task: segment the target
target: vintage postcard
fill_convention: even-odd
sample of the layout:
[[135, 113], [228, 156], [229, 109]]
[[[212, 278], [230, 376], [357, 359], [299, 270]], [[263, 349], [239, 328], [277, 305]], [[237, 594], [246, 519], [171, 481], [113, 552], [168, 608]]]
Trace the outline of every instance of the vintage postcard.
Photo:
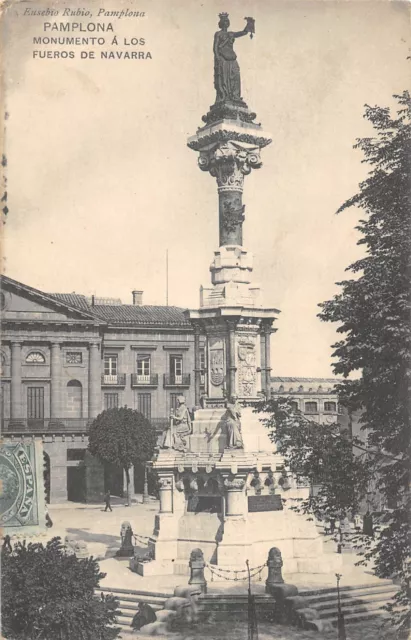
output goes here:
[[382, 0], [9, 0], [1, 3], [1, 210], [1, 411], [2, 637], [12, 640], [98, 640], [155, 636], [182, 639], [295, 640], [322, 635], [329, 639], [408, 638], [410, 621], [409, 476], [409, 307], [411, 98], [410, 93], [410, 3]]

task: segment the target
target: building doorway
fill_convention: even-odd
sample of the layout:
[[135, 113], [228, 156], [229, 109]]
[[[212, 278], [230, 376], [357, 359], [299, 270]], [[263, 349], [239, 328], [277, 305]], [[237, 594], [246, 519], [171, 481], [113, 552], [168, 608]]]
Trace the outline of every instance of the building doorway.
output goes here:
[[79, 502], [85, 502], [86, 493], [85, 476], [85, 468], [84, 464], [77, 466], [67, 466], [67, 497], [68, 501]]
[[124, 482], [123, 475], [124, 473], [122, 468], [110, 463], [106, 463], [104, 466], [104, 483], [105, 491], [110, 491], [111, 495], [120, 497], [124, 497]]

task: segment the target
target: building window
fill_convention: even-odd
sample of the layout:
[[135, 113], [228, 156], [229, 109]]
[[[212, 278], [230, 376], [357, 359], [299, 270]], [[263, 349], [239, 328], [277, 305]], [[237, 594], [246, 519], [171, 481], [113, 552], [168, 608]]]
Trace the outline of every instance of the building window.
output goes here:
[[296, 401], [291, 401], [291, 407], [293, 411], [298, 411], [299, 409], [299, 403]]
[[283, 393], [284, 391], [284, 387], [285, 386], [281, 385], [278, 390], [279, 393]]
[[27, 387], [27, 417], [30, 421], [30, 419], [40, 420], [44, 418], [44, 387]]
[[170, 355], [170, 372], [171, 378], [173, 383], [178, 384], [182, 384], [183, 360], [181, 355]]
[[311, 402], [305, 402], [305, 412], [308, 413], [317, 413], [318, 411], [318, 407], [317, 402], [309, 401]]
[[80, 364], [82, 364], [82, 352], [66, 352], [66, 363], [69, 364], [75, 365]]
[[172, 412], [175, 412], [176, 408], [177, 410], [178, 404], [177, 399], [179, 398], [181, 394], [179, 393], [171, 393], [170, 396], [170, 408]]
[[26, 363], [33, 364], [44, 364], [45, 362], [45, 356], [39, 351], [32, 351], [27, 355], [26, 359]]
[[5, 374], [6, 360], [4, 353], [0, 352], [0, 375], [2, 376]]
[[108, 384], [112, 383], [116, 384], [117, 382], [118, 359], [117, 355], [104, 355], [104, 383]]
[[104, 396], [104, 408], [107, 409], [117, 408], [119, 405], [119, 394], [117, 393], [105, 393]]
[[327, 412], [336, 412], [337, 408], [337, 406], [335, 402], [324, 402], [324, 411]]
[[73, 418], [81, 418], [83, 414], [83, 396], [82, 385], [79, 380], [73, 379], [67, 383], [66, 410], [66, 417]]
[[151, 364], [151, 360], [150, 355], [137, 355], [137, 378], [139, 383], [145, 382], [150, 383]]
[[151, 419], [151, 393], [138, 393], [137, 402], [137, 407], [139, 412], [144, 415], [147, 419]]

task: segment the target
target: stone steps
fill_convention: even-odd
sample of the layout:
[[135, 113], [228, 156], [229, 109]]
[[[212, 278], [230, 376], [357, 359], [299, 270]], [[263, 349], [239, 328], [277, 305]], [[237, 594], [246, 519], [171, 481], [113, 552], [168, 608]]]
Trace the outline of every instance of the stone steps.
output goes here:
[[153, 609], [156, 612], [162, 609], [167, 598], [172, 597], [174, 594], [155, 592], [143, 591], [103, 587], [98, 589], [98, 593], [103, 592], [104, 595], [113, 594], [119, 601], [119, 613], [117, 617], [117, 624], [122, 628], [122, 632], [130, 629], [131, 622], [134, 616], [137, 611], [139, 602], [144, 602], [150, 605]]
[[[372, 583], [340, 588], [340, 601], [345, 623], [348, 624], [387, 615], [384, 607], [390, 599], [394, 596], [398, 589], [391, 581], [386, 580], [379, 583]], [[324, 623], [330, 623], [335, 626], [337, 625], [338, 609], [338, 601], [337, 588], [331, 588], [300, 591], [299, 595], [304, 597], [307, 603], [307, 608], [316, 610], [318, 614], [318, 619]]]
[[[200, 613], [207, 613], [207, 621], [213, 621], [226, 620], [230, 618], [238, 620], [247, 620], [248, 616], [248, 597], [246, 593], [240, 594], [226, 594], [220, 593], [218, 594], [206, 594], [199, 597], [197, 604]], [[258, 619], [273, 620], [275, 601], [271, 595], [265, 594], [254, 595], [257, 612]]]

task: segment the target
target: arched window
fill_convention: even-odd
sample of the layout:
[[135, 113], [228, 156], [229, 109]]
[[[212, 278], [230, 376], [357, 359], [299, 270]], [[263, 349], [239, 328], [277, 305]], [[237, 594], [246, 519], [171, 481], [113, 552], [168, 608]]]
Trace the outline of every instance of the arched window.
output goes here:
[[337, 408], [337, 406], [335, 402], [327, 401], [329, 402], [324, 402], [324, 411], [327, 412], [336, 412]]
[[305, 402], [305, 412], [308, 413], [317, 413], [318, 411], [318, 407], [317, 402], [311, 401], [309, 402]]
[[81, 382], [75, 379], [71, 379], [67, 384], [67, 394], [66, 417], [75, 418], [82, 418], [82, 387]]
[[284, 386], [282, 385], [280, 385], [279, 390], [278, 388], [279, 393], [283, 393], [284, 391]]
[[32, 351], [27, 355], [26, 359], [26, 363], [31, 364], [45, 364], [45, 357], [42, 352], [38, 351]]
[[303, 392], [303, 385], [299, 385], [298, 390], [298, 392]]

